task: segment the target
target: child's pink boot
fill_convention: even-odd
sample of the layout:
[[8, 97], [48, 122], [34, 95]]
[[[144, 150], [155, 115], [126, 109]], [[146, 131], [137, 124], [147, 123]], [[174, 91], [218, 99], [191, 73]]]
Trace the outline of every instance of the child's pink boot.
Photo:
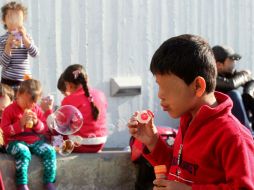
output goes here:
[[29, 190], [28, 185], [26, 184], [20, 184], [22, 185], [18, 185], [17, 190]]
[[55, 183], [49, 183], [45, 184], [45, 186], [46, 190], [56, 190], [56, 188], [54, 184]]

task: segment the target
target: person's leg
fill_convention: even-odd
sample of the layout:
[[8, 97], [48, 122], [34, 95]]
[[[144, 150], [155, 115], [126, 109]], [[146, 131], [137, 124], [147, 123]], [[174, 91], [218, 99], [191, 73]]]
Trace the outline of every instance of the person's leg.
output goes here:
[[31, 154], [28, 147], [27, 147], [26, 143], [22, 142], [15, 141], [15, 142], [10, 143], [7, 148], [7, 153], [13, 156], [15, 156], [14, 157], [16, 164], [16, 182], [18, 186], [17, 190], [29, 190], [28, 185], [27, 187], [28, 181], [28, 169], [29, 163], [31, 159]]
[[53, 147], [50, 145], [42, 141], [38, 141], [31, 146], [31, 152], [38, 156], [42, 158], [43, 162], [44, 170], [43, 182], [47, 190], [54, 190], [56, 189], [53, 183], [55, 182], [56, 176], [56, 153]]
[[233, 115], [245, 126], [250, 130], [252, 131], [250, 127], [250, 123], [247, 116], [245, 108], [243, 102], [242, 97], [239, 91], [236, 90], [232, 90], [227, 93], [230, 98], [231, 98], [233, 102], [233, 106], [232, 111]]
[[245, 84], [245, 86], [243, 88], [243, 92], [242, 97], [245, 108], [249, 119], [252, 124], [252, 131], [254, 128], [254, 80], [252, 80]]
[[253, 115], [254, 117], [254, 98], [252, 97], [248, 94], [243, 94], [242, 97], [243, 102], [248, 116], [249, 118], [250, 119]]

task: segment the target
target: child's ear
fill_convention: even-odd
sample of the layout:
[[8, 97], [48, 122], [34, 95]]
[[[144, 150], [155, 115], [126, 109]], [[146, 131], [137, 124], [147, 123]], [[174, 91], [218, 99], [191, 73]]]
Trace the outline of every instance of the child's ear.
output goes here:
[[216, 65], [218, 71], [220, 71], [218, 72], [223, 71], [224, 65], [224, 63], [222, 62], [218, 62], [217, 60]]
[[205, 93], [206, 89], [206, 82], [204, 78], [199, 76], [197, 78], [196, 76], [194, 83], [195, 81], [195, 95], [198, 97], [200, 97]]

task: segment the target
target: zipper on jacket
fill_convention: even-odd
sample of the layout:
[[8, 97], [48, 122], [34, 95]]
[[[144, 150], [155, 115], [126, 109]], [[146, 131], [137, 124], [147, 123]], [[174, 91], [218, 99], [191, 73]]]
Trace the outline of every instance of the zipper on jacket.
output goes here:
[[176, 174], [178, 177], [180, 174], [180, 170], [179, 170], [181, 162], [182, 162], [182, 156], [183, 144], [180, 144], [180, 147], [178, 152], [177, 163], [178, 168]]

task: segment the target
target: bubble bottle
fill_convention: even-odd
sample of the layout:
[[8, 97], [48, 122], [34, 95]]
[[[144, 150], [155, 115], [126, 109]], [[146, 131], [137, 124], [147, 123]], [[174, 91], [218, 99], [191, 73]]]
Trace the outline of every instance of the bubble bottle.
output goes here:
[[145, 110], [138, 112], [137, 119], [139, 123], [143, 124], [147, 124], [150, 120], [150, 119], [154, 117], [154, 115], [152, 111], [148, 110]]
[[166, 179], [167, 177], [167, 169], [166, 165], [156, 165], [158, 166], [154, 166], [154, 170], [156, 179]]

